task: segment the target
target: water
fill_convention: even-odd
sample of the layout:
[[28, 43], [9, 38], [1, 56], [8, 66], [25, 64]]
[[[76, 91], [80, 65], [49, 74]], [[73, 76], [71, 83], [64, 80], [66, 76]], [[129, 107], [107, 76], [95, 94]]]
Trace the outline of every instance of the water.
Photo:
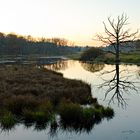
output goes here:
[[[20, 124], [13, 129], [8, 132], [6, 131], [2, 131], [0, 136], [0, 140], [26, 140], [24, 139], [37, 140], [39, 139], [44, 140], [68, 140], [66, 139], [75, 140], [112, 140], [140, 140], [140, 113], [139, 109], [140, 103], [140, 91], [139, 87], [140, 77], [140, 66], [132, 65], [123, 65], [123, 64], [119, 66], [120, 75], [119, 76], [121, 81], [129, 82], [135, 82], [131, 84], [133, 84], [137, 92], [133, 89], [122, 89], [123, 97], [127, 103], [122, 105], [118, 104], [118, 100], [114, 97], [114, 103], [111, 101], [110, 106], [115, 110], [115, 116], [110, 120], [105, 119], [100, 123], [95, 125], [93, 129], [89, 133], [85, 132], [80, 132], [69, 130], [64, 130], [59, 128], [55, 134], [51, 133], [49, 127], [44, 130], [35, 129], [34, 125], [27, 129], [24, 125]], [[93, 97], [97, 97], [99, 103], [107, 106], [114, 92], [114, 90], [110, 92], [106, 99], [104, 100], [106, 90], [108, 90], [109, 86], [99, 89], [99, 85], [106, 81], [105, 80], [109, 81], [113, 78], [116, 71], [113, 71], [115, 67], [115, 65], [99, 64], [94, 64], [80, 63], [77, 61], [63, 61], [56, 64], [49, 65], [45, 67], [63, 73], [64, 77], [72, 79], [78, 79], [90, 84], [92, 89], [92, 93]], [[108, 71], [112, 71], [114, 72], [108, 74], [104, 74]]]

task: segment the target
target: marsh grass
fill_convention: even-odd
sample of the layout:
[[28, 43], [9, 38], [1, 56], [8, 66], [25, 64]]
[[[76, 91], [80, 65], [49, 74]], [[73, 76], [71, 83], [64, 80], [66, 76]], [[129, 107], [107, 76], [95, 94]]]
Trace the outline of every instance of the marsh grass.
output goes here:
[[[73, 103], [64, 101], [66, 102], [61, 102], [61, 104], [56, 108], [55, 109], [55, 113], [54, 111], [46, 110], [39, 108], [37, 108], [41, 110], [34, 110], [24, 109], [23, 111], [22, 118], [22, 122], [27, 128], [33, 126], [35, 130], [40, 131], [44, 129], [49, 125], [50, 127], [50, 132], [51, 134], [55, 134], [58, 128], [58, 127], [64, 130], [70, 131], [83, 132], [83, 131], [90, 132], [94, 125], [100, 123], [104, 117], [105, 118], [109, 119], [112, 118], [114, 116], [114, 112], [111, 108], [107, 107], [102, 107], [104, 106], [98, 105], [94, 106], [94, 105], [88, 107], [84, 107], [78, 104]], [[15, 124], [19, 122], [16, 118], [18, 118], [10, 112], [6, 112], [8, 113], [3, 113], [3, 114], [0, 120], [1, 120], [1, 127], [4, 129], [10, 130], [11, 128], [15, 126]], [[59, 115], [60, 117], [60, 119], [59, 119], [55, 116]]]
[[[26, 127], [34, 126], [37, 131], [41, 130], [46, 128], [49, 123], [53, 133], [57, 130], [58, 126], [65, 129], [69, 128], [74, 130], [79, 131], [83, 130], [90, 131], [94, 125], [98, 122], [100, 122], [103, 117], [107, 117], [112, 115], [112, 110], [109, 108], [105, 109], [104, 107], [97, 104], [97, 99], [92, 98], [91, 93], [91, 89], [89, 85], [80, 81], [65, 79], [63, 78], [62, 74], [58, 73], [42, 68], [38, 68], [34, 66], [4, 66], [0, 68], [0, 101], [1, 99], [0, 106], [0, 120], [1, 128], [5, 128], [10, 129], [15, 126], [16, 123], [24, 123]], [[81, 105], [85, 104], [93, 104], [89, 108], [85, 108]], [[57, 120], [56, 115], [60, 115], [60, 121]]]
[[98, 104], [99, 105], [93, 106], [95, 105], [88, 107], [84, 107], [77, 105], [79, 104], [67, 103], [67, 104], [63, 102], [59, 108], [60, 119], [61, 128], [68, 131], [75, 131], [79, 133], [80, 132], [90, 132], [94, 125], [99, 123], [103, 120], [102, 119], [106, 118], [106, 116], [111, 116], [112, 111], [110, 108], [106, 108]]
[[63, 122], [71, 123], [80, 122], [80, 119], [82, 115], [82, 111], [83, 111], [81, 106], [78, 104], [68, 103], [70, 104], [62, 103], [59, 108], [59, 112], [61, 119], [62, 121], [63, 119]]
[[103, 112], [104, 116], [108, 118], [112, 118], [114, 115], [115, 114], [113, 109], [109, 107], [106, 107]]
[[14, 127], [17, 121], [16, 120], [14, 115], [10, 112], [5, 112], [0, 118], [0, 124], [2, 129], [10, 130], [10, 129]]
[[[140, 53], [136, 53], [132, 52], [134, 53], [120, 53], [120, 62], [129, 63], [140, 63]], [[102, 56], [97, 57], [95, 61], [100, 62], [111, 63], [115, 63], [115, 55], [111, 53], [106, 53]]]
[[82, 114], [83, 112], [82, 116], [82, 120], [87, 120], [87, 123], [89, 120], [89, 122], [93, 120], [95, 113], [95, 112], [94, 108], [90, 107], [88, 108], [84, 108]]
[[[75, 102], [81, 104], [86, 104], [92, 101], [91, 90], [90, 86], [88, 84], [84, 83], [81, 81], [72, 80], [63, 78], [62, 74], [54, 72], [54, 71], [47, 70], [44, 68], [37, 68], [33, 66], [7, 66], [3, 67], [0, 67], [0, 74], [1, 72], [0, 79], [0, 99], [6, 97], [5, 99], [7, 103], [5, 104], [9, 104], [9, 106], [13, 105], [14, 106], [16, 101], [17, 102], [21, 102], [25, 97], [24, 105], [21, 104], [20, 106], [26, 106], [29, 100], [29, 102], [28, 107], [32, 101], [33, 99], [33, 104], [36, 100], [35, 104], [45, 98], [46, 98], [54, 104], [56, 105], [60, 103], [61, 99], [63, 98], [71, 100], [71, 102]], [[10, 104], [10, 100], [12, 100], [11, 102]], [[13, 101], [16, 100], [15, 102]], [[19, 111], [20, 113], [20, 108]]]
[[22, 115], [25, 122], [28, 123], [32, 123], [36, 122], [37, 124], [41, 124], [45, 123], [49, 121], [51, 121], [51, 120], [53, 116], [53, 114], [52, 114], [48, 111], [37, 110], [35, 111], [27, 110], [27, 109], [23, 111], [23, 115]]
[[49, 115], [45, 112], [41, 111], [37, 111], [33, 113], [33, 117], [36, 122], [39, 123], [43, 123], [48, 121], [50, 117], [50, 115]]
[[113, 109], [109, 107], [105, 107], [97, 103], [98, 104], [94, 104], [95, 114], [96, 118], [103, 117], [107, 117], [108, 119], [113, 117], [114, 115], [114, 110]]
[[33, 120], [44, 120], [46, 115], [50, 115], [55, 110], [55, 106], [57, 106], [62, 100], [63, 99], [68, 100], [73, 103], [81, 104], [85, 104], [90, 102], [94, 100], [93, 99], [91, 95], [91, 90], [89, 85], [80, 81], [65, 79], [62, 74], [51, 71], [41, 67], [39, 68], [35, 66], [31, 66], [19, 65], [8, 66], [4, 65], [5, 66], [0, 66], [0, 101], [1, 99], [0, 105], [0, 109], [5, 111], [10, 112], [16, 116], [20, 116], [24, 115], [27, 121], [27, 117], [30, 121]]
[[12, 113], [17, 115], [21, 115], [22, 111], [25, 109], [35, 109], [38, 105], [39, 104], [37, 100], [36, 101], [34, 97], [29, 95], [29, 96], [20, 95], [16, 96], [14, 95], [15, 96], [11, 96], [5, 99], [4, 99], [3, 103], [4, 101], [4, 107], [8, 110], [12, 112]]
[[62, 103], [59, 108], [59, 112], [61, 120], [61, 124], [63, 129], [67, 129], [67, 128], [76, 130], [89, 131], [93, 128], [94, 125], [100, 123], [103, 118], [112, 118], [114, 115], [114, 110], [108, 107], [107, 108], [102, 106], [98, 104], [88, 107], [83, 107], [77, 104], [69, 103]]
[[25, 109], [24, 108], [23, 113], [22, 115], [25, 122], [25, 123], [29, 124], [27, 123], [33, 123], [34, 121], [33, 112], [34, 114], [34, 112], [30, 110]]

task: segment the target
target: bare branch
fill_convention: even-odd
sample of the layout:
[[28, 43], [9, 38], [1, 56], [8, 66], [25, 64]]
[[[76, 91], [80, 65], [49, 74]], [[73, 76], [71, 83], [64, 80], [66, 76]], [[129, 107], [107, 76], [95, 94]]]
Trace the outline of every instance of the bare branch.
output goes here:
[[116, 38], [116, 36], [108, 30], [105, 23], [103, 22], [105, 30], [105, 32], [108, 36]]
[[107, 98], [108, 94], [114, 92], [111, 97], [110, 101], [108, 102], [110, 103], [115, 99], [113, 98], [117, 98], [119, 104], [123, 105], [126, 104], [125, 100], [123, 97], [124, 92], [128, 93], [129, 91], [129, 89], [137, 91], [133, 82], [129, 81], [128, 80], [127, 82], [128, 78], [121, 80], [120, 78], [121, 71], [119, 71], [120, 53], [120, 46], [121, 46], [129, 41], [131, 42], [136, 39], [137, 35], [139, 31], [137, 30], [136, 32], [132, 33], [130, 33], [130, 29], [123, 30], [126, 25], [128, 25], [128, 19], [129, 19], [127, 15], [123, 13], [120, 17], [119, 15], [115, 21], [115, 19], [111, 19], [111, 17], [108, 17], [108, 22], [111, 28], [108, 28], [104, 21], [103, 23], [105, 31], [105, 36], [101, 35], [97, 35], [97, 37], [99, 40], [100, 41], [108, 45], [109, 45], [113, 46], [115, 50], [116, 66], [116, 70], [108, 71], [109, 72], [104, 72], [101, 74], [108, 74], [113, 72], [116, 71], [116, 72], [114, 76], [111, 80], [106, 80], [102, 78], [103, 82], [104, 81], [100, 86], [100, 88], [105, 87], [103, 86], [108, 87], [108, 89], [105, 93], [105, 99]]

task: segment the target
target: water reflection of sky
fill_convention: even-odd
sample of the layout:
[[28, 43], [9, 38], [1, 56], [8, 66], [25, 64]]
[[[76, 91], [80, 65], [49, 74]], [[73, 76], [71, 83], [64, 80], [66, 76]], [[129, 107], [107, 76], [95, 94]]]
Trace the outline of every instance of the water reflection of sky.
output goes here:
[[[124, 98], [126, 98], [127, 104], [128, 105], [124, 108], [118, 107], [118, 105], [116, 104], [111, 104], [111, 105], [114, 109], [116, 113], [115, 118], [114, 116], [113, 120], [107, 121], [105, 120], [93, 130], [93, 134], [92, 135], [88, 135], [88, 138], [85, 137], [87, 139], [93, 139], [93, 138], [101, 140], [104, 139], [112, 140], [123, 139], [133, 139], [137, 140], [140, 139], [140, 120], [139, 122], [140, 114], [139, 108], [140, 104], [140, 94], [138, 94], [140, 90], [138, 89], [138, 93], [132, 90], [131, 89], [130, 94], [125, 94], [124, 92]], [[106, 89], [107, 88], [99, 90], [98, 89], [98, 85], [102, 83], [101, 77], [104, 79], [108, 80], [112, 78], [114, 75], [114, 73], [102, 75], [100, 74], [106, 71], [111, 71], [116, 67], [113, 65], [104, 65], [103, 69], [97, 72], [92, 73], [92, 72], [85, 70], [79, 62], [73, 62], [75, 64], [71, 65], [73, 63], [68, 61], [68, 68], [64, 70], [62, 70], [58, 71], [64, 73], [64, 77], [75, 79], [79, 79], [89, 83], [90, 84], [92, 88], [92, 92], [93, 96], [98, 98], [99, 102], [107, 106], [108, 100], [107, 98], [105, 101], [103, 101], [104, 97], [104, 93]], [[126, 79], [126, 77], [130, 77], [127, 80], [134, 82], [140, 82], [140, 78], [138, 73], [140, 69], [140, 67], [136, 65], [127, 65], [121, 64], [120, 67], [121, 75], [122, 79]], [[135, 83], [136, 87], [140, 87], [139, 86], [139, 83]], [[84, 138], [85, 135], [82, 137]]]
[[[139, 140], [140, 138], [140, 113], [139, 109], [140, 103], [140, 95], [133, 91], [132, 90], [128, 96], [128, 94], [124, 94], [124, 95], [127, 99], [127, 104], [126, 108], [118, 107], [117, 104], [111, 104], [111, 107], [113, 107], [115, 111], [115, 117], [111, 120], [103, 120], [99, 125], [95, 125], [95, 126], [90, 133], [84, 133], [78, 134], [74, 132], [72, 132], [64, 131], [60, 129], [57, 134], [53, 137], [49, 137], [49, 128], [45, 130], [39, 131], [34, 130], [33, 127], [27, 129], [22, 125], [16, 126], [14, 130], [8, 134], [4, 132], [1, 132], [0, 136], [0, 140], [26, 140], [24, 139], [31, 140], [68, 140], [66, 139], [75, 140], [128, 140]], [[98, 90], [98, 84], [102, 83], [102, 81], [100, 77], [102, 72], [106, 71], [110, 71], [114, 69], [114, 65], [108, 65], [100, 66], [99, 68], [100, 72], [96, 70], [94, 71], [96, 72], [90, 72], [89, 67], [84, 68], [78, 61], [69, 61], [62, 64], [58, 64], [62, 67], [54, 66], [56, 69], [57, 67], [57, 71], [62, 72], [64, 76], [65, 77], [73, 79], [79, 79], [84, 81], [90, 84], [92, 88], [92, 92], [93, 96], [98, 98], [99, 102], [102, 104], [107, 105], [108, 101], [108, 99], [107, 98], [104, 102], [103, 100], [104, 96], [104, 93], [106, 89]], [[140, 67], [139, 67], [135, 65], [121, 65], [120, 67], [120, 71], [124, 70], [121, 75], [123, 77], [132, 75], [127, 80], [140, 82], [140, 77], [138, 73], [140, 71]], [[102, 76], [105, 79], [109, 79], [113, 77], [114, 73], [111, 74]], [[48, 67], [48, 68], [53, 69], [53, 65]], [[139, 83], [137, 83], [136, 86], [139, 86]], [[138, 92], [140, 93], [140, 91], [138, 88]]]
[[[69, 61], [67, 65], [68, 66], [67, 69], [63, 70], [59, 70], [59, 72], [63, 73], [64, 77], [72, 79], [77, 79], [82, 80], [90, 84], [92, 88], [92, 92], [93, 96], [95, 96], [100, 100], [102, 100], [103, 105], [105, 102], [104, 100], [103, 102], [104, 95], [104, 91], [105, 93], [106, 88], [100, 89], [98, 88], [101, 83], [103, 83], [104, 80], [101, 79], [109, 80], [113, 78], [115, 73], [116, 72], [114, 72], [107, 74], [103, 74], [102, 76], [102, 73], [109, 71], [111, 71], [115, 69], [115, 65], [99, 64], [94, 65], [99, 68], [99, 71], [95, 71], [95, 72], [88, 71], [84, 68], [82, 64], [77, 61]], [[139, 69], [140, 69], [137, 65], [120, 65], [120, 70], [121, 72], [120, 77], [122, 80], [126, 80], [134, 82], [140, 82], [140, 76], [138, 74]], [[129, 96], [124, 94], [124, 97], [129, 100]], [[139, 87], [139, 83], [135, 83], [136, 87]], [[103, 65], [102, 69], [100, 69], [102, 67], [97, 65]], [[133, 90], [129, 92], [134, 92]], [[107, 103], [107, 100], [106, 101]]]

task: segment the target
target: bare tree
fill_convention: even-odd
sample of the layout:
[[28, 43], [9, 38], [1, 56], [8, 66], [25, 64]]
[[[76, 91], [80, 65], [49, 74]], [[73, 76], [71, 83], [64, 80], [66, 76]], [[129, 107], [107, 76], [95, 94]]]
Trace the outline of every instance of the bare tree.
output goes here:
[[121, 71], [119, 71], [120, 53], [120, 48], [123, 43], [124, 45], [124, 42], [133, 41], [135, 40], [138, 33], [138, 31], [134, 32], [135, 33], [130, 33], [130, 29], [126, 29], [126, 27], [124, 27], [128, 25], [128, 19], [127, 15], [123, 14], [120, 16], [118, 16], [116, 20], [109, 17], [108, 18], [109, 28], [103, 21], [105, 32], [105, 36], [101, 35], [97, 35], [97, 39], [98, 37], [99, 41], [101, 41], [107, 45], [113, 45], [115, 51], [114, 55], [115, 53], [116, 66], [114, 70], [110, 71], [109, 71], [103, 74], [111, 74], [109, 73], [115, 72], [113, 79], [109, 80], [105, 80], [105, 82], [100, 85], [100, 88], [104, 87], [102, 86], [107, 86], [108, 88], [105, 94], [105, 99], [107, 96], [107, 95], [113, 91], [115, 93], [113, 93], [109, 102], [110, 103], [114, 100], [115, 96], [117, 99], [119, 104], [123, 105], [126, 104], [124, 97], [123, 99], [123, 94], [129, 92], [130, 88], [132, 90], [138, 91], [137, 90], [135, 86], [134, 82], [130, 81], [128, 81], [128, 77], [124, 77], [126, 78], [122, 80], [120, 75], [121, 73]]
[[[67, 46], [68, 44], [68, 40], [67, 40], [63, 38], [52, 38], [51, 40], [50, 38], [50, 43], [51, 42], [57, 45], [58, 46]], [[49, 41], [49, 40], [48, 40], [48, 41]]]
[[116, 62], [119, 63], [120, 59], [119, 55], [120, 51], [120, 47], [122, 43], [129, 41], [134, 41], [132, 40], [136, 39], [137, 33], [138, 35], [138, 29], [136, 32], [130, 33], [130, 29], [127, 29], [124, 27], [128, 25], [128, 16], [125, 14], [120, 15], [122, 16], [118, 16], [116, 20], [114, 19], [110, 19], [112, 18], [108, 17], [108, 21], [109, 25], [107, 28], [107, 24], [106, 26], [105, 22], [103, 22], [105, 31], [105, 36], [101, 35], [98, 34], [97, 36], [98, 40], [106, 44], [107, 45], [113, 45], [115, 50]]

